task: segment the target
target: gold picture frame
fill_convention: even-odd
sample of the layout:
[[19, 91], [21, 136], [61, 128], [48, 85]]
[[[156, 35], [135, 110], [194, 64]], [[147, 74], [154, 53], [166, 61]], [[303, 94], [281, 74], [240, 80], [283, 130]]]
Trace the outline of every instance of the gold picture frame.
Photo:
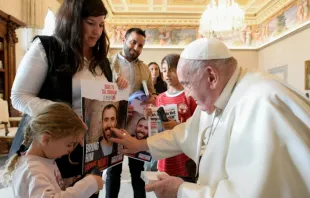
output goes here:
[[310, 60], [306, 60], [308, 61], [305, 61], [305, 90], [310, 90]]

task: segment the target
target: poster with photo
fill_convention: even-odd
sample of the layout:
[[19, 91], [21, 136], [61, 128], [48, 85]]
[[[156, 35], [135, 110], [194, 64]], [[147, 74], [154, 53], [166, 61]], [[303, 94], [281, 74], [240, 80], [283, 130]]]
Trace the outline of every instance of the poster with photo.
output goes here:
[[[148, 120], [149, 133], [150, 137], [152, 135], [158, 134], [156, 133], [160, 132], [164, 131], [161, 120], [160, 120], [158, 115], [157, 113], [158, 107], [150, 107], [152, 111], [152, 115], [151, 116]], [[163, 106], [164, 109], [167, 117], [169, 119], [179, 122], [178, 112], [178, 108], [176, 104], [171, 104], [169, 105]]]
[[[150, 134], [148, 121], [145, 117], [144, 114], [144, 110], [149, 106], [144, 103], [147, 99], [148, 98], [145, 94], [144, 91], [139, 90], [131, 95], [129, 98], [129, 101], [134, 110], [132, 114], [133, 115], [128, 115], [127, 125], [125, 129], [131, 134], [131, 136], [135, 137], [140, 140], [142, 139], [146, 139], [149, 135]], [[129, 157], [144, 161], [151, 161], [151, 156], [149, 152], [146, 151], [133, 154], [125, 154]]]
[[128, 106], [129, 88], [123, 90], [119, 90], [116, 83], [112, 83], [105, 81], [81, 80], [81, 88], [82, 104], [83, 120], [88, 127], [84, 140], [83, 174], [84, 173], [95, 167], [101, 171], [107, 168], [123, 162], [123, 154], [121, 154], [123, 147], [122, 145], [110, 142], [110, 138], [114, 136], [110, 128], [124, 128], [126, 123], [127, 111]]

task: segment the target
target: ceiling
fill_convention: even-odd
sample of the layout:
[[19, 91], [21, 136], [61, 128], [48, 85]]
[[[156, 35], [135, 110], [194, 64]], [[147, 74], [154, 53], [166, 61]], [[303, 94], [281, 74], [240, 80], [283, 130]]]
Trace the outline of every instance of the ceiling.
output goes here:
[[[133, 24], [150, 25], [154, 24], [169, 25], [199, 25], [199, 20], [201, 15], [211, 0], [103, 0], [109, 12], [108, 18], [108, 22], [112, 24]], [[245, 22], [248, 24], [259, 24], [268, 18], [274, 15], [287, 6], [297, 0], [235, 0], [245, 12]], [[59, 0], [57, 1], [61, 2], [64, 0]]]

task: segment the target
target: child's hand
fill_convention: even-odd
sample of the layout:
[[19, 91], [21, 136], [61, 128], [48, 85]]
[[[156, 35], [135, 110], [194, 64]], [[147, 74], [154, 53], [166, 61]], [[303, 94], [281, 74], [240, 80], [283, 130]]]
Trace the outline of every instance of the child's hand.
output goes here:
[[179, 123], [173, 120], [170, 120], [166, 122], [162, 122], [162, 125], [165, 130], [169, 130], [174, 128], [175, 126], [179, 124]]
[[117, 79], [116, 83], [117, 83], [119, 89], [124, 89], [128, 87], [128, 80], [123, 77], [124, 76], [119, 76]]
[[143, 105], [151, 105], [151, 104], [155, 105], [156, 101], [155, 96], [151, 95], [150, 95], [147, 100], [141, 103]]
[[132, 105], [128, 105], [128, 109], [127, 112], [128, 116], [132, 116], [134, 111], [134, 107]]
[[147, 120], [152, 114], [152, 110], [150, 108], [146, 108], [144, 111], [144, 115]]
[[102, 190], [103, 188], [104, 183], [101, 176], [100, 176], [89, 174], [88, 176], [92, 177], [96, 180], [98, 187], [98, 191]]

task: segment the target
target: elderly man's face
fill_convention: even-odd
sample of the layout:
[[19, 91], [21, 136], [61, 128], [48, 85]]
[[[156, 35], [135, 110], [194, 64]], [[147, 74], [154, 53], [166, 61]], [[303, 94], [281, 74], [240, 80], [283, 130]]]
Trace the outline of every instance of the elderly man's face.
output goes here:
[[114, 108], [108, 108], [110, 109], [106, 109], [103, 113], [102, 124], [103, 134], [105, 139], [108, 140], [112, 137], [112, 133], [111, 128], [112, 128], [116, 127], [117, 121], [116, 116], [116, 112]]
[[209, 115], [210, 114], [214, 111], [214, 102], [212, 102], [213, 94], [210, 88], [210, 83], [208, 79], [208, 75], [205, 68], [203, 67], [194, 71], [191, 70], [191, 66], [186, 59], [180, 58], [177, 69], [177, 72], [180, 83], [184, 86], [186, 94], [194, 99], [201, 109], [202, 111], [206, 111]]
[[148, 134], [148, 124], [147, 120], [143, 119], [141, 120], [137, 123], [136, 130], [136, 138], [140, 140], [143, 139], [147, 138]]

